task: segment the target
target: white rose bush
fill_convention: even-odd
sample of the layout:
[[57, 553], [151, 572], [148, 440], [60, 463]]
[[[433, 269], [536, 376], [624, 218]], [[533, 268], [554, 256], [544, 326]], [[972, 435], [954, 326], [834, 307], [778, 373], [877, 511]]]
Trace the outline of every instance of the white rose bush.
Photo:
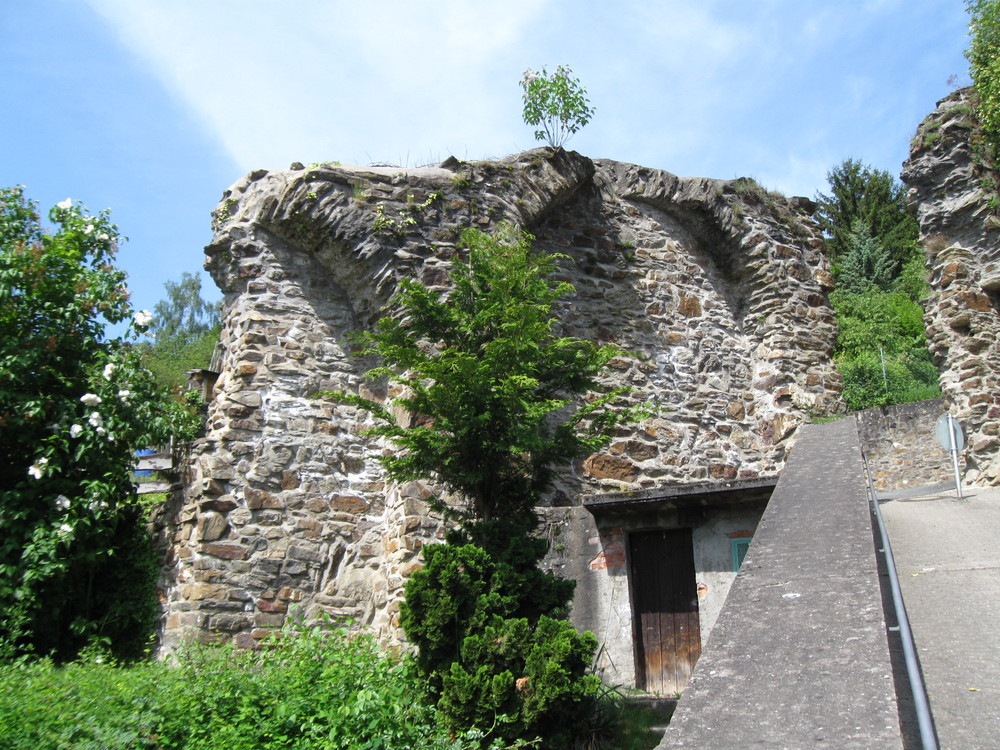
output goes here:
[[[150, 321], [147, 314], [132, 312], [123, 272], [112, 264], [120, 237], [106, 211], [94, 216], [68, 198], [48, 214], [54, 229], [43, 232], [34, 204], [26, 199], [21, 188], [0, 189], [0, 659], [30, 652], [71, 659], [81, 648], [97, 642], [126, 657], [146, 644], [147, 627], [155, 616], [155, 562], [131, 480], [135, 449], [192, 437], [198, 423], [193, 411], [158, 388], [142, 364], [134, 342]], [[111, 324], [125, 331], [117, 337], [108, 335]]]

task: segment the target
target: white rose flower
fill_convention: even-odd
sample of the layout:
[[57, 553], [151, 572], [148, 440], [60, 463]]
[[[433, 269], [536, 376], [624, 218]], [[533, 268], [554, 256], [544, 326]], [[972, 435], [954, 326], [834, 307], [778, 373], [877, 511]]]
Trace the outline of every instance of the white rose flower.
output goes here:
[[73, 531], [73, 527], [66, 523], [60, 525], [58, 531], [60, 536], [71, 534]]
[[111, 238], [110, 237], [107, 233], [100, 233], [97, 238], [102, 241], [107, 241]]
[[99, 412], [94, 411], [96, 412], [92, 412], [88, 420], [91, 425], [96, 428], [101, 428], [103, 425], [103, 420]]
[[70, 506], [70, 500], [63, 495], [59, 495], [56, 499], [56, 505], [59, 509], [63, 510], [67, 510]]
[[100, 436], [104, 437], [107, 433], [107, 432], [104, 427], [100, 426], [102, 427], [97, 427], [96, 431], [99, 437]]
[[69, 431], [72, 438], [76, 438], [80, 436], [83, 432], [84, 428], [79, 424], [75, 424], [71, 426]]
[[48, 464], [48, 458], [42, 457], [29, 467], [28, 474], [35, 479], [40, 479], [44, 476], [45, 470]]
[[108, 363], [103, 370], [103, 377], [108, 380], [110, 380], [117, 369], [117, 365], [113, 363]]
[[84, 230], [84, 234], [87, 235], [91, 234], [94, 230], [94, 226], [92, 224], [88, 224], [85, 228]]
[[80, 401], [86, 405], [91, 407], [96, 406], [102, 402], [102, 399], [95, 394], [89, 393], [80, 397]]
[[66, 210], [72, 207], [72, 202], [71, 198], [66, 198], [66, 199], [56, 204], [58, 208]]
[[147, 310], [140, 310], [134, 315], [135, 324], [140, 327], [147, 327], [151, 322], [153, 317], [151, 312]]
[[129, 398], [131, 394], [130, 390], [126, 389], [123, 389], [118, 392], [118, 396], [123, 403], [127, 403]]

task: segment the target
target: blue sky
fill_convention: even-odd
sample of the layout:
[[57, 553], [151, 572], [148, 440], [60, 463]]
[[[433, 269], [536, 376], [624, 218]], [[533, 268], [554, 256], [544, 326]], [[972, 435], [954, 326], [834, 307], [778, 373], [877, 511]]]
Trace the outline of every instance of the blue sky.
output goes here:
[[[210, 213], [224, 190], [249, 170], [331, 160], [357, 164], [384, 162], [409, 166], [440, 162], [452, 154], [465, 160], [498, 157], [537, 146], [522, 120], [519, 81], [525, 68], [569, 64], [585, 86], [598, 113], [567, 145], [585, 155], [637, 163], [685, 175], [731, 178], [748, 175], [786, 194], [813, 196], [825, 188], [826, 171], [849, 156], [898, 175], [917, 124], [951, 88], [950, 75], [967, 84], [967, 17], [961, 0], [561, 0], [382, 0], [368, 3], [310, 0], [0, 0], [0, 185], [22, 184], [44, 211], [68, 196], [95, 211], [111, 207], [113, 219], [129, 239], [120, 252], [137, 308], [152, 308], [164, 295], [163, 282], [200, 269], [210, 232]], [[209, 298], [220, 295], [208, 281]]]

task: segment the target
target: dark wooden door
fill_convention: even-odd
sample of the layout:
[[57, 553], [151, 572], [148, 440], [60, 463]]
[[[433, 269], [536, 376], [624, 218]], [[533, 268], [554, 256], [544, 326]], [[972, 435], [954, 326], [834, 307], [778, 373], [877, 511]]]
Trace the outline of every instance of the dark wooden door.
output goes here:
[[685, 528], [632, 533], [630, 537], [630, 569], [635, 635], [638, 688], [661, 694], [671, 694], [683, 691], [700, 654], [700, 627], [691, 530]]

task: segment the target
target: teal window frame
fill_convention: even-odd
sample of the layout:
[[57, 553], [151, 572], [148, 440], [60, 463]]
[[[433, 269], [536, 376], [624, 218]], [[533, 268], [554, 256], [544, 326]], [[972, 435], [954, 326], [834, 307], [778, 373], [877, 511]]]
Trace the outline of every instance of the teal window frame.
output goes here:
[[732, 567], [734, 573], [738, 572], [747, 553], [748, 549], [753, 537], [740, 537], [730, 539]]

